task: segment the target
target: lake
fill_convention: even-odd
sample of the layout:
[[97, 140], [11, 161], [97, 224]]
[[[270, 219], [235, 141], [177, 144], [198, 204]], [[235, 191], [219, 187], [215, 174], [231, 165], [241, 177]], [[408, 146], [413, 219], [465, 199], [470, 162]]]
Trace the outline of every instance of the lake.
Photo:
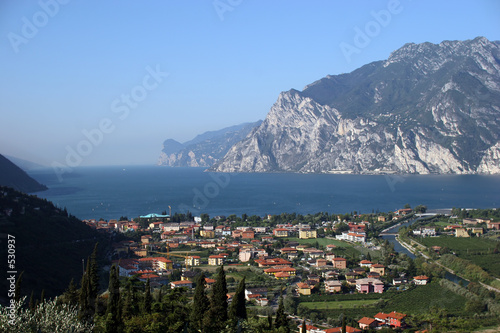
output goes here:
[[31, 176], [49, 187], [47, 191], [35, 193], [40, 197], [48, 199], [60, 207], [66, 207], [70, 213], [82, 219], [96, 218], [115, 219], [124, 216], [131, 218], [150, 213], [169, 212], [169, 205], [172, 213], [189, 211], [196, 215], [207, 213], [211, 216], [236, 214], [261, 215], [293, 212], [304, 214], [321, 212], [338, 213], [356, 212], [360, 213], [385, 212], [401, 208], [408, 203], [413, 207], [422, 204], [432, 209], [459, 207], [464, 208], [491, 208], [500, 207], [500, 176], [462, 175], [355, 175], [264, 173], [210, 173], [201, 168], [174, 168], [154, 166], [110, 166], [106, 167], [77, 167], [59, 179], [52, 169], [41, 169], [28, 172]]

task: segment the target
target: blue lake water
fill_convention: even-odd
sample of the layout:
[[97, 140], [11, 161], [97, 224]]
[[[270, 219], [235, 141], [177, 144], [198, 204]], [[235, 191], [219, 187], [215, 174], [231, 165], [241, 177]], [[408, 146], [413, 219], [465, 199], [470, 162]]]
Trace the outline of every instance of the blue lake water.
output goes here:
[[63, 174], [61, 182], [52, 169], [43, 169], [29, 172], [31, 176], [49, 187], [48, 191], [36, 193], [39, 197], [46, 198], [60, 207], [66, 207], [70, 213], [82, 219], [93, 218], [111, 219], [126, 216], [131, 218], [150, 213], [159, 213], [163, 211], [182, 212], [190, 211], [195, 215], [206, 212], [211, 216], [237, 214], [260, 215], [293, 212], [304, 214], [320, 212], [345, 213], [356, 211], [360, 213], [383, 212], [401, 208], [407, 203], [413, 206], [422, 204], [431, 209], [459, 207], [466, 208], [500, 208], [500, 176], [458, 175], [341, 175], [319, 174], [256, 173], [233, 174], [204, 172], [204, 168], [172, 168], [152, 166], [112, 166], [106, 167], [75, 167], [71, 173]]

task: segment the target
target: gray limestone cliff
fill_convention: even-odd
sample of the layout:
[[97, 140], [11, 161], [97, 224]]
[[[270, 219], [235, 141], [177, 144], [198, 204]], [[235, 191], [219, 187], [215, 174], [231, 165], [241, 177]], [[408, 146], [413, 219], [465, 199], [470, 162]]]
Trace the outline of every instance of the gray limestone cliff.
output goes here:
[[303, 91], [292, 90], [281, 93], [262, 124], [231, 148], [210, 170], [224, 172], [282, 172], [357, 173], [474, 174], [500, 174], [500, 44], [479, 36], [473, 40], [459, 41], [445, 41], [439, 44], [407, 44], [392, 53], [387, 60], [370, 63], [350, 73], [325, 77], [305, 87]]

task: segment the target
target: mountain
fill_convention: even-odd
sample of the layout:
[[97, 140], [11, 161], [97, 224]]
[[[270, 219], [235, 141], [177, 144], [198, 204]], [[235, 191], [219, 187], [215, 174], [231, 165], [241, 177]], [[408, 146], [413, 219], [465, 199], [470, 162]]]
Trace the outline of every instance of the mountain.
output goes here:
[[42, 191], [47, 189], [46, 186], [39, 183], [20, 168], [18, 166], [2, 155], [0, 153], [0, 185], [7, 186], [11, 187], [20, 191], [28, 193]]
[[459, 41], [444, 41], [439, 44], [407, 44], [392, 53], [387, 60], [370, 63], [348, 74], [329, 75], [305, 87], [302, 91], [292, 90], [281, 93], [262, 124], [244, 139], [234, 145], [222, 159], [212, 167], [210, 171], [237, 172], [281, 172], [360, 173], [471, 174], [475, 173], [500, 174], [500, 44], [479, 36], [473, 40]]
[[[104, 254], [111, 246], [109, 237], [91, 228], [81, 221], [67, 213], [65, 209], [57, 208], [49, 201], [17, 191], [9, 187], [0, 186], [0, 228], [2, 232], [0, 236], [0, 254], [5, 260], [5, 268], [0, 273], [0, 288], [8, 291], [7, 271], [17, 271], [17, 277], [23, 272], [21, 291], [24, 296], [30, 296], [32, 289], [36, 298], [40, 297], [41, 291], [45, 290], [47, 297], [53, 297], [61, 294], [67, 288], [72, 277], [77, 285], [82, 277], [82, 259], [86, 259], [91, 253], [96, 243], [99, 243], [100, 253]], [[13, 252], [7, 244], [15, 244], [15, 249], [13, 266], [7, 269], [7, 256]], [[3, 293], [0, 297], [0, 304], [7, 304], [7, 293]]]
[[160, 165], [176, 167], [209, 167], [225, 155], [230, 147], [244, 138], [249, 134], [251, 130], [260, 125], [262, 121], [252, 123], [246, 123], [229, 127], [215, 131], [209, 131], [199, 135], [187, 142], [181, 143], [175, 140], [171, 139], [164, 141], [162, 150], [157, 164]]
[[6, 158], [19, 167], [23, 170], [26, 171], [34, 170], [46, 167], [42, 165], [37, 163], [22, 159], [12, 156], [5, 155]]

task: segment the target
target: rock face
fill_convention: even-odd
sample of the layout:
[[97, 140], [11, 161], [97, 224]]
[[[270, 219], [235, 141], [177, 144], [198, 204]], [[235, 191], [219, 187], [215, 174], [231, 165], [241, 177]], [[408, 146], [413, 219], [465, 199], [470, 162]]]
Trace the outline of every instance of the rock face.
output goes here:
[[177, 167], [210, 167], [227, 153], [230, 147], [247, 136], [252, 129], [260, 125], [263, 121], [259, 121], [254, 123], [246, 123], [226, 128], [216, 131], [206, 132], [183, 144], [171, 139], [165, 140], [157, 165]]
[[281, 93], [263, 123], [242, 140], [231, 147], [225, 156], [210, 169], [214, 171], [235, 172], [401, 173], [440, 174], [500, 173], [500, 43], [480, 37], [466, 41], [445, 41], [439, 44], [407, 44], [390, 55], [389, 59], [368, 64], [348, 74], [328, 76], [305, 87], [303, 91], [292, 90]]

